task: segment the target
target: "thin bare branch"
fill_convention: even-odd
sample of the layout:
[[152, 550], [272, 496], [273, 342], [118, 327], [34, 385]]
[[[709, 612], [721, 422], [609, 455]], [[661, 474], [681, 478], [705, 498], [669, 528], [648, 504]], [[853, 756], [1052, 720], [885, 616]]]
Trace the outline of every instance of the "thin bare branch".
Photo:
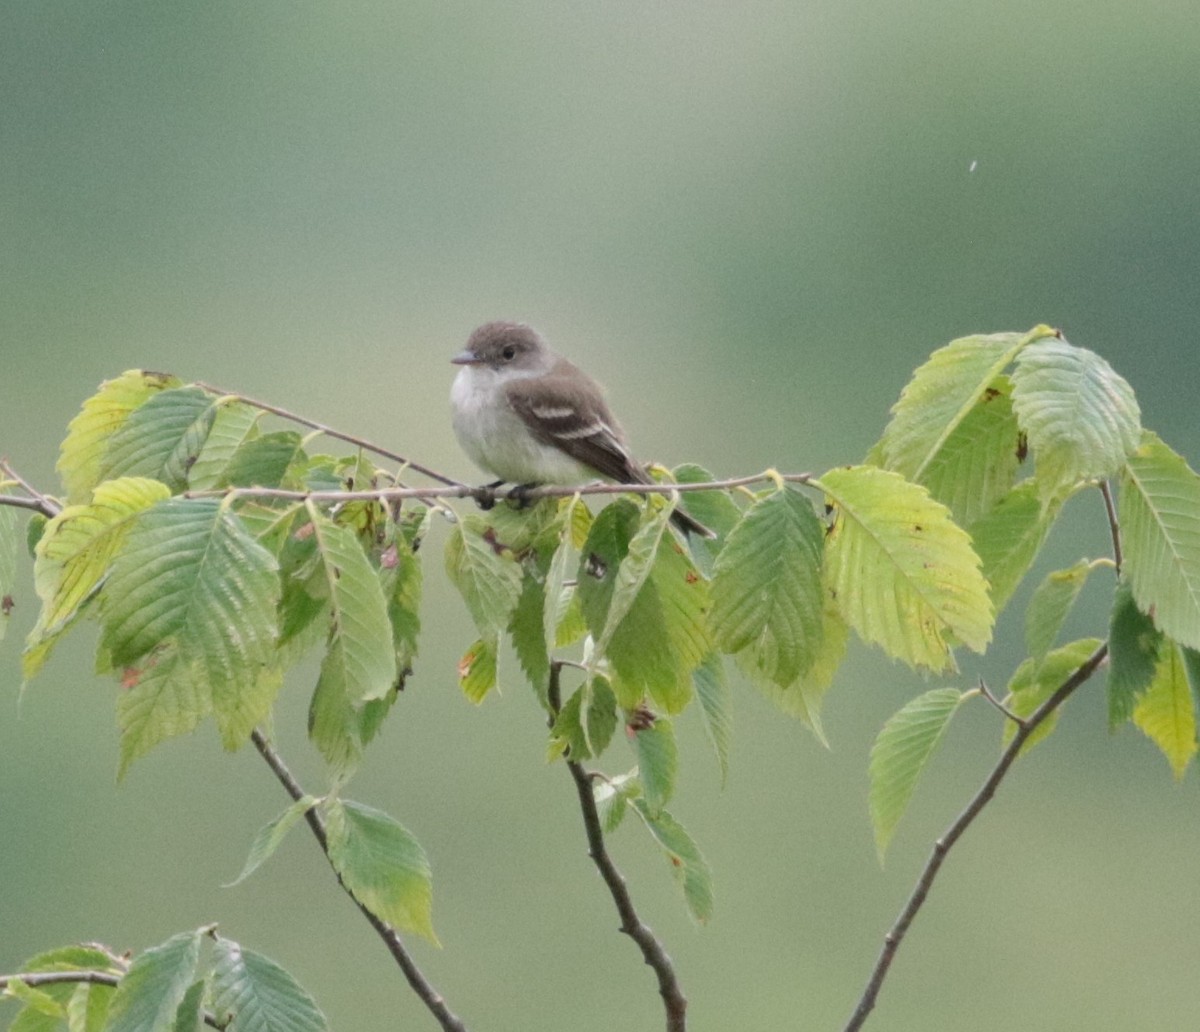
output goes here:
[[235, 398], [243, 403], [317, 431], [324, 435], [353, 445], [392, 461], [396, 462], [443, 484], [451, 486], [466, 486], [431, 469], [423, 466], [389, 450], [354, 435], [348, 434], [278, 406], [249, 397], [238, 392], [228, 391], [203, 382], [197, 382], [196, 386], [220, 396]]
[[884, 938], [884, 946], [853, 1014], [845, 1027], [845, 1032], [858, 1032], [874, 1007], [879, 991], [906, 933], [925, 901], [941, 866], [952, 847], [990, 801], [1030, 736], [1074, 691], [1088, 680], [1103, 663], [1108, 653], [1108, 646], [1105, 642], [1067, 678], [1044, 703], [1019, 725], [1013, 738], [980, 788], [962, 812], [935, 843], [932, 852], [900, 914]]
[[52, 518], [61, 511], [61, 506], [54, 500], [37, 489], [14, 468], [7, 458], [0, 460], [0, 471], [17, 484], [31, 497], [23, 499], [19, 496], [0, 496], [0, 504], [31, 509]]
[[978, 688], [983, 697], [1010, 720], [1019, 726], [1023, 726], [1027, 723], [1027, 719], [1016, 714], [993, 693], [981, 676], [978, 682]]
[[[423, 974], [408, 951], [395, 928], [381, 919], [355, 897], [335, 869], [338, 882], [382, 940], [414, 992], [446, 1032], [468, 1032], [465, 1023], [450, 1010], [445, 1001]], [[257, 750], [291, 798], [296, 802], [305, 796], [305, 792], [261, 730], [255, 729], [250, 737]], [[305, 819], [332, 868], [325, 825], [314, 806], [305, 811]]]
[[1110, 485], [1107, 478], [1098, 482], [1098, 487], [1103, 498], [1112, 543], [1113, 559], [1118, 577], [1121, 572], [1123, 561], [1120, 527]]
[[[589, 848], [589, 855], [609, 890], [621, 920], [620, 931], [631, 937], [640, 948], [644, 961], [655, 973], [665, 1010], [667, 1032], [685, 1032], [687, 1001], [682, 992], [671, 960], [664, 947], [638, 915], [625, 882], [607, 850], [592, 787], [593, 774], [568, 756], [566, 763], [575, 784]], [[556, 716], [561, 707], [561, 660], [551, 663], [548, 696], [552, 713]]]

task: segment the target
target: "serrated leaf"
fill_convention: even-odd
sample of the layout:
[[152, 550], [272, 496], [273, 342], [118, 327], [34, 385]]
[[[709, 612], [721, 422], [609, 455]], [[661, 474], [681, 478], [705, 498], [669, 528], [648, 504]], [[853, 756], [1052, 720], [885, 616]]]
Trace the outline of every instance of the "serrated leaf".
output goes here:
[[616, 699], [608, 680], [600, 675], [585, 683], [573, 693], [557, 714], [551, 732], [553, 758], [566, 752], [570, 760], [581, 761], [601, 755], [610, 743], [618, 722]]
[[998, 613], [1004, 608], [1039, 552], [1059, 511], [1059, 505], [1053, 504], [1044, 508], [1038, 499], [1036, 482], [1028, 480], [1018, 485], [995, 504], [987, 514], [970, 525], [969, 532], [980, 560], [983, 574], [989, 585], [993, 605]]
[[460, 688], [471, 702], [478, 704], [497, 686], [497, 660], [498, 642], [495, 636], [480, 639], [473, 643], [459, 660], [457, 669]]
[[607, 835], [616, 831], [625, 816], [628, 802], [641, 794], [641, 785], [634, 772], [594, 781], [593, 794], [603, 831]]
[[35, 568], [35, 588], [44, 605], [37, 624], [29, 639], [31, 647], [44, 636], [54, 632], [96, 589], [139, 514], [169, 496], [169, 489], [159, 481], [145, 478], [122, 478], [98, 484], [90, 504], [69, 506], [48, 522], [36, 549]]
[[177, 1010], [175, 1020], [171, 1028], [171, 1032], [202, 1032], [204, 1026], [202, 1005], [206, 994], [207, 986], [205, 979], [199, 979], [190, 986], [184, 996]]
[[722, 788], [727, 783], [729, 769], [729, 753], [732, 737], [732, 699], [721, 658], [718, 654], [712, 652], [693, 672], [692, 676], [706, 735], [715, 752], [721, 777]]
[[132, 413], [110, 440], [100, 466], [100, 479], [111, 479], [123, 476], [143, 476], [161, 480], [175, 492], [185, 489], [189, 469], [200, 453], [216, 414], [215, 399], [200, 388], [192, 386], [169, 389], [153, 395]]
[[73, 944], [55, 948], [36, 954], [20, 965], [20, 970], [30, 972], [86, 969], [119, 973], [120, 969], [117, 965], [114, 957], [101, 948], [77, 944]]
[[[1088, 638], [1078, 640], [1051, 651], [1039, 665], [1027, 658], [1017, 669], [1009, 683], [1006, 703], [1009, 710], [1019, 717], [1030, 717], [1070, 677], [1081, 667], [1103, 643], [1099, 639]], [[1026, 740], [1022, 748], [1023, 754], [1052, 733], [1062, 711], [1061, 706], [1043, 721]], [[1016, 725], [1006, 719], [1002, 735], [1002, 741], [1006, 746], [1015, 735]]]
[[354, 896], [375, 915], [401, 929], [419, 934], [437, 944], [431, 921], [431, 874], [424, 851], [407, 830], [386, 813], [357, 803], [333, 799], [328, 802], [326, 812], [330, 860]]
[[986, 389], [971, 409], [952, 431], [922, 471], [919, 482], [928, 487], [932, 496], [947, 506], [958, 524], [966, 527], [987, 513], [1012, 488], [1020, 463], [1020, 432], [1011, 401], [1011, 383], [1007, 377], [1000, 376]]
[[[140, 689], [148, 681], [191, 709], [186, 714], [175, 707], [173, 720], [185, 727], [211, 706], [226, 748], [236, 748], [269, 709], [278, 682], [268, 673], [277, 637], [276, 612], [280, 588], [276, 561], [216, 499], [168, 499], [143, 512], [129, 531], [124, 546], [115, 557], [102, 599], [104, 627], [100, 644], [116, 667], [151, 668], [134, 683]], [[157, 720], [152, 734], [143, 726], [138, 747], [122, 738], [123, 770], [146, 742], [160, 741], [166, 725]], [[164, 646], [169, 649], [166, 659], [157, 654]], [[131, 725], [121, 723], [127, 736]]]
[[960, 338], [933, 352], [929, 359], [915, 373], [898, 400], [881, 441], [882, 464], [913, 482], [927, 483], [926, 473], [934, 472], [933, 483], [944, 483], [946, 471], [934, 469], [939, 462], [954, 461], [943, 454], [967, 452], [984, 461], [970, 475], [977, 476], [994, 463], [995, 428], [989, 425], [985, 450], [972, 443], [979, 427], [960, 434], [964, 425], [981, 418], [988, 422], [989, 391], [995, 390], [998, 377], [1028, 342], [1028, 336], [1006, 333]]
[[17, 977], [8, 981], [2, 994], [22, 1002], [27, 1010], [31, 1010], [56, 1022], [64, 1020], [66, 1016], [65, 1007], [54, 996], [42, 989], [31, 986]]
[[212, 710], [212, 698], [193, 664], [184, 658], [176, 642], [172, 640], [131, 666], [125, 668], [122, 675], [122, 690], [117, 701], [117, 723], [120, 730], [120, 760], [117, 779], [123, 778], [134, 761], [145, 755], [157, 744], [193, 731]]
[[893, 835], [908, 806], [921, 774], [938, 746], [953, 716], [966, 695], [954, 688], [939, 688], [926, 692], [906, 704], [884, 724], [871, 749], [869, 806], [879, 859], [882, 864]]
[[544, 621], [546, 606], [543, 586], [532, 569], [527, 569], [523, 581], [521, 594], [510, 616], [508, 628], [512, 643], [522, 669], [538, 696], [544, 703], [548, 684], [550, 659], [546, 644]]
[[[548, 655], [557, 646], [557, 631], [574, 592], [565, 587], [568, 573], [578, 568], [578, 552], [583, 543], [576, 545], [575, 534], [578, 528], [576, 513], [589, 511], [577, 495], [566, 500], [562, 513], [563, 522], [558, 543], [553, 553], [547, 571], [542, 595], [543, 605], [542, 623], [543, 647]], [[590, 530], [591, 519], [589, 514], [586, 524]]]
[[1109, 666], [1107, 686], [1109, 724], [1110, 730], [1132, 718], [1137, 699], [1149, 686], [1154, 676], [1163, 636], [1154, 626], [1152, 620], [1136, 606], [1128, 580], [1122, 579], [1117, 585], [1110, 622], [1109, 637]]
[[[221, 475], [220, 485], [275, 488], [285, 486], [288, 473], [293, 464], [304, 460], [303, 439], [297, 431], [275, 431], [244, 441], [230, 458]], [[298, 482], [286, 486], [300, 486]]]
[[1155, 435], [1148, 432], [1136, 452], [1130, 456], [1121, 478], [1118, 512], [1125, 552], [1123, 571], [1130, 582], [1135, 600], [1142, 611], [1151, 614], [1156, 627], [1175, 640], [1191, 648], [1200, 648], [1200, 477]]
[[222, 938], [217, 941], [212, 989], [213, 1009], [229, 1032], [325, 1032], [328, 1028], [327, 1021], [312, 998], [287, 971], [270, 959], [229, 939]]
[[379, 577], [387, 602], [398, 669], [402, 672], [410, 669], [417, 655], [420, 629], [420, 608], [423, 586], [423, 572], [420, 560], [403, 535], [399, 534], [392, 546], [394, 550], [394, 562], [384, 568]]
[[1032, 344], [1018, 354], [1013, 377], [1013, 405], [1035, 458], [1039, 494], [1043, 504], [1064, 498], [1082, 481], [1106, 477], [1120, 469], [1129, 453], [1137, 447], [1141, 434], [1140, 411], [1131, 386], [1097, 354], [1056, 337], [1047, 337]]
[[1090, 573], [1093, 564], [1082, 558], [1069, 568], [1050, 572], [1034, 592], [1026, 612], [1026, 642], [1028, 651], [1035, 664], [1042, 662], [1055, 641]]
[[678, 754], [673, 728], [670, 721], [664, 718], [659, 718], [648, 727], [641, 728], [634, 733], [634, 741], [638, 762], [639, 776], [642, 783], [647, 814], [658, 815], [673, 796], [678, 770]]
[[593, 662], [604, 656], [618, 628], [629, 613], [650, 576], [667, 525], [671, 510], [668, 506], [653, 507], [654, 499], [650, 498], [643, 517], [629, 539], [611, 582], [611, 588], [603, 622], [593, 633], [594, 641]]
[[730, 532], [716, 560], [711, 591], [713, 601], [710, 622], [719, 649], [732, 653], [750, 650], [752, 664], [781, 688], [790, 685], [811, 667], [821, 646], [823, 634], [821, 568], [824, 529], [805, 494], [786, 486], [756, 501]]
[[159, 946], [147, 950], [135, 958], [119, 985], [110, 1004], [107, 1032], [160, 1032], [171, 1027], [184, 996], [194, 979], [198, 962], [201, 930], [175, 935]]
[[1158, 746], [1168, 761], [1176, 780], [1181, 779], [1197, 750], [1195, 703], [1180, 646], [1169, 639], [1163, 639], [1152, 679], [1145, 692], [1135, 705], [1132, 718], [1135, 725]]
[[509, 550], [498, 544], [491, 527], [476, 515], [470, 513], [450, 533], [446, 547], [446, 566], [448, 575], [463, 597], [481, 635], [485, 637], [503, 630], [520, 596], [522, 581], [522, 569]]
[[243, 882], [274, 853], [292, 828], [317, 802], [315, 797], [306, 795], [294, 802], [257, 832], [251, 844], [243, 869], [233, 881], [227, 883], [222, 887], [231, 888]]
[[108, 1011], [115, 988], [106, 985], [82, 983], [75, 986], [66, 1004], [68, 1032], [102, 1032], [107, 1023]]
[[113, 380], [102, 383], [97, 393], [83, 403], [81, 411], [70, 422], [67, 435], [63, 442], [56, 468], [63, 482], [69, 504], [78, 504], [87, 501], [92, 490], [101, 480], [101, 464], [110, 439], [123, 425], [131, 413], [159, 392], [179, 386], [179, 379], [168, 374], [131, 370]]
[[676, 880], [682, 887], [686, 904], [693, 919], [702, 924], [711, 917], [713, 909], [713, 889], [710, 869], [694, 841], [680, 823], [667, 811], [652, 812], [644, 799], [636, 798], [629, 801], [664, 853]]
[[948, 640], [954, 639], [981, 653], [991, 639], [993, 611], [979, 562], [967, 533], [953, 523], [946, 508], [931, 498], [925, 488], [910, 483], [896, 474], [866, 466], [830, 470], [819, 483], [838, 511], [826, 545], [826, 579], [841, 614], [863, 639], [880, 645], [887, 653], [913, 666], [924, 666], [936, 672], [955, 668]]
[[262, 412], [240, 401], [221, 398], [216, 401], [216, 409], [212, 425], [196, 459], [188, 471], [187, 478], [190, 489], [199, 491], [214, 489], [226, 483], [223, 474], [233, 456], [244, 442], [256, 436]]
[[[740, 519], [742, 512], [726, 490], [713, 489], [680, 493], [685, 498], [687, 511], [700, 522], [716, 533], [718, 541], [730, 532]], [[679, 484], [710, 483], [716, 479], [708, 470], [698, 465], [689, 463], [678, 466], [672, 472], [673, 479]]]

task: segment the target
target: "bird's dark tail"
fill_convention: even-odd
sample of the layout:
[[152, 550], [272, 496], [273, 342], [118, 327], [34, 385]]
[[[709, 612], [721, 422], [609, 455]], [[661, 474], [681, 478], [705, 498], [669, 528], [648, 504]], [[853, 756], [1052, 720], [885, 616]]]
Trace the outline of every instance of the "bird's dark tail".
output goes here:
[[703, 538], [712, 539], [717, 536], [715, 532], [680, 509], [676, 508], [669, 519], [686, 535], [695, 534]]

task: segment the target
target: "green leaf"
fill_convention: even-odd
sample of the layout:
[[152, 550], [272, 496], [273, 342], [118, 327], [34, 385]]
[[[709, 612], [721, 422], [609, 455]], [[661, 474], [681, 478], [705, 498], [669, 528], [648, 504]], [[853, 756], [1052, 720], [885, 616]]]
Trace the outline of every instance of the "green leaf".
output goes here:
[[713, 652], [694, 670], [692, 675], [696, 696], [699, 702], [705, 732], [715, 752], [721, 776], [722, 788], [726, 784], [729, 770], [729, 754], [732, 737], [732, 698], [721, 657]]
[[871, 750], [869, 807], [881, 864], [893, 835], [908, 806], [921, 774], [935, 751], [957, 709], [967, 695], [954, 688], [939, 688], [927, 692], [907, 703], [884, 724]]
[[1123, 578], [1117, 585], [1111, 617], [1109, 635], [1109, 667], [1107, 687], [1109, 724], [1112, 729], [1132, 718], [1137, 700], [1149, 686], [1155, 674], [1163, 636], [1154, 626], [1152, 620], [1137, 607], [1127, 580]]
[[277, 849], [291, 829], [317, 802], [315, 797], [306, 795], [297, 800], [259, 830], [251, 844], [247, 858], [241, 872], [232, 882], [226, 883], [223, 887], [232, 888], [245, 880], [265, 862]]
[[639, 774], [643, 787], [646, 810], [649, 815], [658, 815], [673, 796], [678, 770], [678, 753], [673, 728], [670, 721], [659, 717], [651, 726], [641, 728], [635, 732], [634, 739], [638, 762]]
[[1087, 559], [1081, 559], [1071, 567], [1049, 573], [1032, 595], [1026, 614], [1026, 642], [1029, 653], [1035, 664], [1039, 664], [1047, 655], [1080, 593], [1093, 566]]
[[[269, 710], [279, 682], [264, 669], [273, 661], [277, 633], [276, 612], [280, 588], [276, 561], [216, 499], [168, 499], [143, 512], [129, 531], [123, 548], [115, 557], [102, 599], [104, 627], [101, 644], [117, 667], [153, 666], [150, 679], [161, 688], [176, 677], [200, 698], [211, 703], [226, 748], [236, 748]], [[155, 652], [166, 646], [177, 658], [163, 661]], [[132, 757], [123, 741], [123, 770]]]
[[385, 553], [380, 576], [381, 585], [387, 602], [398, 669], [402, 672], [410, 670], [418, 652], [420, 625], [419, 613], [423, 587], [423, 572], [420, 560], [402, 534], [397, 534], [396, 539]]
[[546, 608], [543, 585], [538, 579], [533, 569], [527, 569], [518, 602], [510, 617], [508, 628], [512, 643], [522, 669], [540, 699], [544, 702], [548, 683], [550, 658], [545, 637], [544, 617]]
[[1132, 586], [1133, 596], [1142, 611], [1151, 614], [1156, 627], [1175, 640], [1191, 648], [1200, 648], [1200, 477], [1154, 434], [1148, 432], [1136, 452], [1130, 456], [1122, 476], [1118, 509], [1125, 552], [1123, 571]]
[[[983, 460], [970, 475], [992, 480], [1000, 471], [999, 466], [988, 475], [982, 472], [996, 464], [994, 428], [986, 435], [988, 448], [971, 443], [980, 427], [961, 432], [964, 425], [980, 419], [980, 412], [989, 409], [998, 377], [1028, 343], [1029, 335], [1008, 333], [960, 338], [933, 352], [928, 361], [918, 369], [893, 408], [893, 415], [880, 443], [885, 467], [914, 482], [926, 482], [925, 476], [940, 463], [954, 464], [953, 455], [973, 452], [976, 460]], [[945, 481], [945, 470], [935, 472], [934, 483]]]
[[718, 647], [727, 652], [751, 651], [753, 665], [782, 688], [790, 685], [811, 667], [821, 646], [823, 634], [821, 564], [824, 530], [806, 496], [787, 486], [758, 500], [744, 514], [740, 522], [731, 530], [717, 558], [711, 592], [713, 601], [710, 619]]
[[330, 860], [356, 899], [378, 917], [402, 930], [417, 933], [437, 944], [431, 921], [431, 874], [424, 851], [405, 828], [384, 812], [356, 803], [334, 799], [328, 801], [326, 811]]
[[117, 700], [117, 723], [121, 733], [118, 778], [123, 778], [134, 761], [145, 755], [157, 744], [193, 731], [212, 710], [212, 693], [206, 690], [194, 664], [184, 658], [176, 642], [172, 641], [142, 659], [138, 664], [126, 667], [122, 674], [122, 691]]
[[67, 1001], [67, 1019], [69, 1032], [102, 1032], [107, 1023], [108, 1012], [115, 989], [107, 985], [80, 983], [74, 987]]
[[[622, 706], [633, 708], [647, 695], [669, 714], [681, 711], [691, 697], [690, 671], [711, 651], [705, 620], [708, 605], [707, 584], [672, 535], [659, 536], [654, 562], [646, 578], [627, 576], [622, 589], [627, 598], [629, 583], [640, 578], [641, 585], [612, 634], [605, 654], [615, 674], [613, 687]], [[640, 508], [625, 498], [606, 507], [595, 520], [583, 551], [577, 594], [589, 629], [597, 641], [605, 631], [622, 564], [640, 524]], [[643, 557], [635, 554], [634, 563], [640, 566]]]
[[287, 971], [270, 959], [229, 939], [222, 938], [217, 941], [212, 989], [213, 1009], [220, 1021], [229, 1021], [224, 1027], [230, 1032], [325, 1032], [328, 1028], [327, 1021], [312, 998]]
[[509, 550], [499, 544], [487, 523], [474, 514], [468, 514], [452, 531], [446, 544], [446, 566], [448, 575], [463, 597], [482, 637], [486, 637], [504, 629], [521, 593], [522, 569]]
[[57, 1022], [66, 1018], [65, 1007], [49, 993], [42, 989], [33, 987], [18, 978], [13, 978], [7, 983], [3, 995], [16, 999], [25, 1004], [25, 1009], [51, 1019]]
[[304, 459], [303, 442], [301, 435], [295, 431], [275, 431], [244, 441], [230, 458], [221, 477], [221, 485], [275, 488], [285, 486], [299, 486], [298, 480], [295, 484], [288, 482], [287, 473], [293, 464]]
[[0, 640], [5, 636], [12, 607], [12, 593], [14, 589], [16, 577], [16, 563], [19, 541], [15, 508], [0, 507]]
[[1168, 761], [1176, 780], [1181, 780], [1197, 749], [1195, 702], [1181, 648], [1178, 644], [1168, 639], [1163, 639], [1151, 683], [1135, 705], [1132, 718], [1135, 725], [1158, 746]]
[[459, 661], [457, 666], [460, 689], [472, 703], [479, 704], [497, 685], [497, 657], [498, 641], [494, 635], [475, 641]]
[[56, 465], [71, 505], [87, 501], [93, 488], [101, 481], [101, 465], [111, 437], [123, 426], [130, 414], [158, 392], [178, 387], [181, 381], [168, 374], [130, 370], [113, 380], [102, 383], [97, 394], [85, 401], [79, 414], [72, 419]]
[[[562, 707], [555, 719], [551, 732], [553, 758], [566, 751], [571, 760], [580, 761], [601, 755], [610, 743], [618, 723], [616, 698], [608, 681], [602, 676], [596, 676], [576, 690]], [[586, 726], [583, 720], [586, 713]]]
[[694, 920], [703, 924], [711, 917], [713, 909], [713, 889], [710, 869], [695, 843], [680, 823], [665, 809], [654, 814], [644, 799], [636, 798], [629, 801], [663, 852], [671, 868], [673, 876], [683, 889], [685, 901]]
[[122, 979], [111, 1002], [106, 1032], [161, 1032], [172, 1027], [179, 1007], [196, 974], [202, 929], [174, 936], [159, 946], [147, 950], [135, 958], [128, 971]]
[[[568, 572], [578, 568], [578, 553], [580, 545], [576, 544], [574, 534], [579, 529], [576, 519], [576, 513], [589, 511], [577, 495], [565, 500], [562, 524], [557, 545], [554, 551], [546, 574], [542, 595], [544, 609], [542, 617], [543, 650], [549, 655], [557, 645], [557, 633], [564, 614], [574, 594], [566, 585]], [[590, 515], [587, 523], [590, 530]]]
[[29, 679], [39, 671], [55, 642], [99, 585], [139, 513], [169, 496], [169, 489], [158, 481], [142, 478], [124, 478], [99, 484], [90, 504], [69, 506], [48, 522], [35, 550], [35, 587], [43, 603], [36, 626], [29, 635], [23, 660], [25, 677]]
[[1037, 556], [1059, 511], [1058, 504], [1043, 508], [1037, 496], [1037, 484], [1031, 479], [1018, 485], [995, 504], [987, 514], [970, 525], [969, 532], [981, 562], [983, 574], [990, 586], [990, 595], [997, 614], [1003, 609]]
[[[1083, 665], [1102, 643], [1099, 639], [1087, 638], [1070, 643], [1050, 652], [1039, 665], [1027, 658], [1017, 669], [1008, 685], [1007, 708], [1020, 718], [1030, 717], [1069, 678]], [[1049, 735], [1054, 730], [1062, 710], [1061, 705], [1028, 737], [1022, 748], [1023, 754]], [[1006, 720], [1001, 739], [1006, 746], [1016, 733], [1016, 725]]]
[[244, 442], [256, 436], [262, 412], [240, 401], [223, 397], [216, 400], [214, 420], [198, 456], [188, 471], [188, 484], [191, 490], [211, 490], [228, 483], [224, 476], [225, 470], [233, 456]]
[[[715, 560], [728, 534], [738, 522], [743, 514], [727, 490], [715, 490], [681, 492], [681, 499], [688, 512], [716, 534], [716, 538], [710, 540], [697, 535], [689, 535], [687, 540], [691, 553], [706, 576], [711, 577]], [[674, 468], [672, 475], [676, 482], [683, 484], [712, 482], [716, 478], [707, 470], [695, 464], [685, 464]]]
[[175, 492], [186, 488], [189, 469], [199, 455], [215, 417], [214, 398], [198, 387], [181, 387], [154, 394], [132, 413], [110, 440], [100, 468], [101, 480], [125, 476], [143, 476], [161, 480]]
[[1011, 401], [1011, 381], [1002, 375], [996, 379], [949, 435], [938, 452], [926, 466], [918, 481], [930, 489], [931, 495], [950, 509], [956, 522], [965, 527], [986, 514], [1012, 487], [1020, 464], [1021, 448], [1020, 432]]
[[1132, 388], [1104, 359], [1087, 349], [1079, 348], [1058, 337], [1047, 337], [1032, 344], [1017, 356], [1013, 379], [1013, 405], [1036, 460], [1036, 476], [1043, 505], [1064, 498], [1082, 481], [1105, 477], [1119, 470], [1130, 452], [1137, 447], [1141, 435], [1140, 412]]
[[993, 611], [979, 563], [967, 534], [951, 521], [948, 510], [929, 496], [927, 490], [895, 474], [872, 467], [862, 466], [830, 470], [819, 483], [837, 509], [826, 552], [827, 582], [842, 615], [864, 640], [879, 644], [887, 653], [913, 666], [924, 666], [936, 672], [955, 668], [949, 640], [953, 638], [982, 653], [991, 638]]
[[603, 622], [593, 633], [594, 640], [593, 663], [605, 655], [616, 631], [630, 611], [650, 576], [671, 512], [670, 506], [654, 506], [654, 499], [648, 498], [644, 516], [629, 540], [613, 577]]
[[641, 795], [641, 786], [635, 772], [594, 781], [593, 794], [597, 807], [597, 811], [604, 833], [608, 835], [616, 831], [625, 815], [628, 803]]

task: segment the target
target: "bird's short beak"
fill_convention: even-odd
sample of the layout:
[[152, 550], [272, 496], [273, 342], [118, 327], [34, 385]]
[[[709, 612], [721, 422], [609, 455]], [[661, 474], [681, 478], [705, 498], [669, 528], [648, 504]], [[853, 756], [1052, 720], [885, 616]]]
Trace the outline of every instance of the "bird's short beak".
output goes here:
[[475, 353], [469, 350], [465, 350], [451, 359], [451, 364], [468, 365], [479, 364], [481, 361]]

